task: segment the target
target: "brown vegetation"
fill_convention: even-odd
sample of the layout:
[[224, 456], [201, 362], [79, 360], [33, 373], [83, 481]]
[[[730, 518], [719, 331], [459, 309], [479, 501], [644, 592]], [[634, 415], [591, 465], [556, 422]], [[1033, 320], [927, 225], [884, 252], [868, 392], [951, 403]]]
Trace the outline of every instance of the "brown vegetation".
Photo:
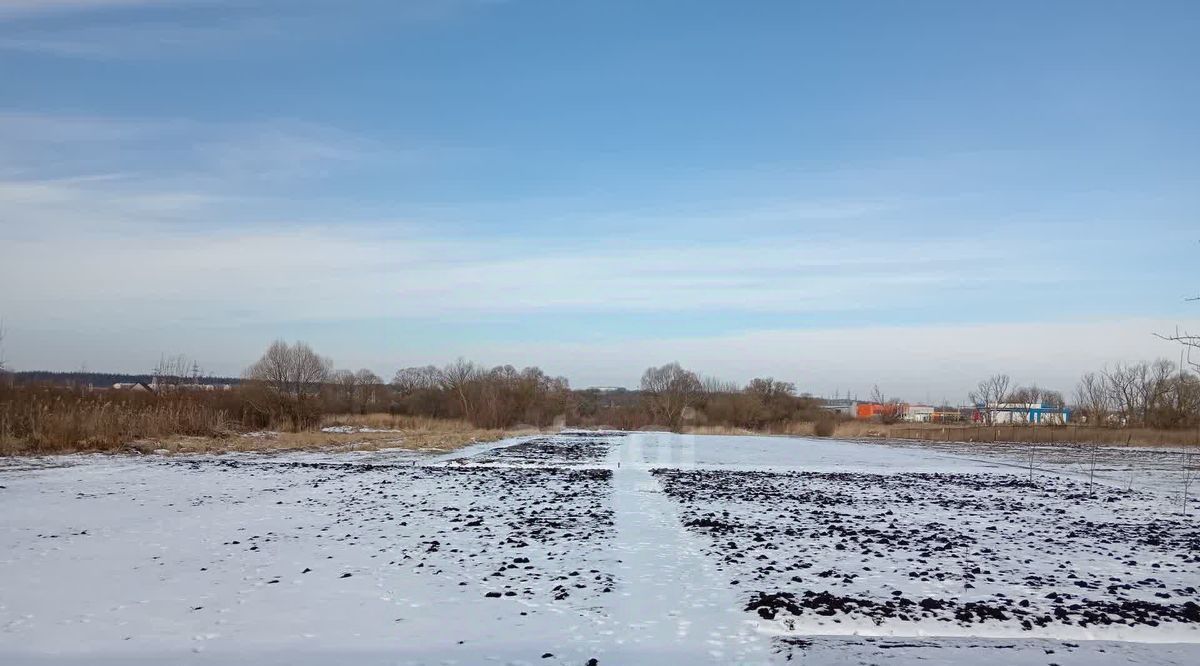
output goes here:
[[1077, 385], [1075, 398], [1079, 415], [1089, 424], [1111, 426], [1144, 427], [1162, 429], [1192, 429], [1200, 427], [1200, 376], [1185, 371], [1170, 360], [1160, 359], [1154, 362], [1119, 363], [1098, 373], [1086, 373]]
[[700, 435], [759, 435], [794, 437], [831, 437], [839, 439], [862, 440], [877, 439], [992, 443], [997, 442], [1051, 444], [1097, 444], [1107, 446], [1161, 447], [1179, 447], [1200, 446], [1200, 432], [1143, 428], [1110, 428], [1079, 426], [981, 425], [948, 425], [910, 423], [890, 424], [868, 421], [847, 420], [832, 422], [833, 432], [828, 436], [817, 431], [824, 430], [821, 419], [814, 422], [789, 423], [784, 426], [758, 430], [726, 426], [697, 426], [685, 428], [686, 433]]
[[[286, 430], [292, 425], [291, 414], [281, 414], [282, 420], [273, 420], [259, 411], [261, 396], [254, 387], [215, 392], [164, 392], [160, 394], [117, 390], [94, 390], [45, 386], [0, 386], [0, 455], [135, 451], [210, 452], [318, 449], [372, 450], [382, 448], [431, 449], [449, 450], [476, 441], [490, 441], [521, 432], [513, 429], [484, 429], [462, 420], [384, 414], [321, 416], [306, 430]], [[321, 427], [349, 426], [346, 432], [324, 432]]]
[[226, 437], [237, 424], [232, 407], [224, 404], [226, 396], [200, 396], [180, 395], [160, 396], [131, 392], [101, 392], [49, 386], [18, 386], [0, 385], [0, 453], [51, 453], [69, 451], [97, 451], [118, 449], [137, 439], [183, 435], [210, 437]]
[[814, 424], [814, 435], [820, 437], [830, 437], [835, 434], [837, 425], [835, 419], [830, 415], [825, 415], [817, 420]]
[[466, 421], [445, 419], [397, 417], [386, 414], [344, 414], [327, 416], [322, 421], [322, 427], [348, 426], [368, 429], [351, 432], [329, 432], [319, 429], [296, 432], [282, 431], [257, 431], [218, 438], [177, 436], [159, 440], [140, 440], [132, 443], [131, 448], [143, 452], [195, 453], [266, 452], [316, 450], [329, 451], [371, 451], [399, 449], [418, 451], [452, 451], [472, 443], [487, 442], [524, 434], [535, 434], [538, 430], [492, 430], [476, 428]]
[[[953, 426], [899, 423], [905, 406], [875, 390], [875, 401], [884, 406], [875, 422], [848, 421], [824, 409], [821, 400], [798, 394], [794, 384], [769, 377], [755, 378], [744, 386], [703, 377], [674, 363], [646, 370], [640, 390], [571, 390], [565, 378], [547, 376], [540, 368], [484, 367], [462, 359], [441, 368], [430, 366], [401, 369], [387, 385], [370, 370], [339, 370], [305, 344], [277, 341], [246, 371], [241, 385], [219, 389], [198, 384], [199, 367], [181, 357], [160, 360], [154, 392], [0, 382], [0, 453], [43, 453], [128, 450], [211, 451], [329, 448], [451, 448], [473, 440], [494, 439], [510, 432], [562, 426], [685, 430], [697, 433], [752, 433], [853, 438], [882, 437], [971, 441], [1088, 442], [1143, 445], [1195, 443], [1200, 435], [1200, 379], [1167, 361], [1123, 365], [1084, 377], [1077, 392], [1077, 410], [1091, 427], [998, 425]], [[971, 396], [979, 401], [1062, 404], [1061, 394], [1033, 386], [1011, 389], [1007, 375], [994, 375]], [[322, 432], [321, 427], [354, 426], [344, 431]]]
[[1045, 425], [1039, 426], [1022, 424], [1008, 425], [947, 425], [912, 423], [890, 424], [850, 421], [837, 424], [835, 436], [850, 439], [865, 438], [914, 439], [928, 441], [973, 442], [1005, 442], [1051, 444], [1097, 444], [1109, 446], [1187, 446], [1200, 445], [1200, 430], [1187, 430], [1152, 428], [1091, 427], [1084, 425]]

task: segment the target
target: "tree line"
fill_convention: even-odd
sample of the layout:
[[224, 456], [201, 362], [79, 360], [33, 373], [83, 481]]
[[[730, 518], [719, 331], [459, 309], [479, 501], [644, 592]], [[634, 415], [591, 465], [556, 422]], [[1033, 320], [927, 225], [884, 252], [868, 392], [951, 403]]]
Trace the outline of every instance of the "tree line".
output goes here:
[[1168, 359], [1161, 359], [1151, 362], [1119, 363], [1098, 372], [1088, 372], [1080, 379], [1075, 391], [1076, 408], [1089, 424], [1171, 429], [1200, 427], [1200, 377]]
[[550, 376], [536, 366], [518, 369], [510, 365], [488, 367], [463, 359], [441, 366], [420, 366], [399, 369], [388, 383], [369, 370], [335, 370], [331, 360], [314, 352], [307, 344], [276, 341], [245, 373], [240, 391], [244, 392], [247, 402], [274, 422], [285, 422], [295, 429], [308, 427], [326, 413], [386, 411], [395, 414], [463, 419], [481, 428], [506, 428], [521, 424], [540, 427], [554, 425], [606, 426], [633, 429], [657, 425], [679, 431], [685, 422], [757, 429], [800, 420], [819, 420], [823, 414], [818, 400], [797, 395], [795, 384], [770, 378], [756, 378], [744, 386], [704, 377], [673, 363], [645, 370], [638, 391], [572, 390], [566, 377]]
[[[1200, 427], [1200, 377], [1185, 364], [1178, 364], [1168, 359], [1159, 359], [1154, 361], [1120, 362], [1098, 371], [1087, 372], [1079, 379], [1069, 403], [1060, 392], [1042, 388], [1036, 385], [1014, 386], [1009, 374], [996, 374], [982, 381], [968, 395], [973, 405], [1038, 404], [1052, 408], [1070, 408], [1074, 422], [1094, 426], [1176, 429]], [[983, 420], [991, 425], [992, 411], [982, 409]]]
[[517, 368], [510, 365], [487, 367], [462, 358], [443, 366], [401, 367], [388, 384], [371, 371], [336, 371], [332, 362], [303, 343], [276, 341], [246, 373], [241, 387], [252, 406], [276, 422], [285, 421], [293, 428], [307, 427], [329, 412], [375, 412], [467, 420], [477, 427], [500, 428], [524, 425], [544, 427], [552, 424], [632, 428], [658, 426], [679, 430], [686, 422], [758, 429], [800, 420], [819, 420], [823, 413], [816, 398], [797, 396], [796, 385], [769, 377], [753, 379], [744, 386], [704, 377], [673, 362], [643, 372], [639, 391], [572, 390], [567, 378], [550, 376], [538, 367]]
[[[28, 381], [0, 382], [0, 441], [116, 443], [134, 437], [170, 434], [218, 435], [242, 429], [315, 429], [327, 415], [377, 413], [462, 420], [482, 429], [507, 429], [522, 425], [540, 427], [556, 425], [628, 429], [655, 428], [680, 430], [689, 425], [785, 432], [790, 424], [815, 423], [818, 434], [832, 434], [835, 416], [817, 399], [798, 393], [794, 383], [768, 377], [756, 378], [742, 385], [699, 374], [676, 363], [647, 368], [636, 390], [572, 389], [566, 378], [549, 375], [537, 367], [486, 366], [462, 359], [444, 365], [401, 368], [388, 381], [368, 369], [340, 370], [305, 343], [274, 342], [226, 391], [205, 384], [195, 363], [174, 356], [156, 366], [157, 394]], [[1076, 421], [1110, 427], [1200, 428], [1200, 377], [1166, 359], [1152, 362], [1119, 364], [1082, 376], [1070, 404]], [[1061, 393], [1034, 385], [1016, 386], [1007, 375], [996, 375], [980, 383], [970, 396], [973, 404], [1039, 403], [1055, 407], [1068, 405]], [[884, 407], [876, 418], [899, 420], [904, 404], [877, 391], [873, 394]]]

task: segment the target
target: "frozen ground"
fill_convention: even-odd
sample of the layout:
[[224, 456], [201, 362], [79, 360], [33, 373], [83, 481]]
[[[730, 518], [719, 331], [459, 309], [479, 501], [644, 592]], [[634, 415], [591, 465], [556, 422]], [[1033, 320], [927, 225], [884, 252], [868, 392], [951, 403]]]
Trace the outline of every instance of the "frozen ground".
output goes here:
[[798, 439], [607, 433], [528, 438], [478, 445], [450, 455], [405, 451], [335, 454], [110, 457], [88, 456], [0, 461], [0, 664], [228, 664], [655, 663], [1188, 664], [1200, 663], [1200, 522], [1183, 515], [1167, 464], [1131, 487], [1110, 473], [1093, 491], [1076, 463], [1037, 462], [1032, 480], [1021, 452]]

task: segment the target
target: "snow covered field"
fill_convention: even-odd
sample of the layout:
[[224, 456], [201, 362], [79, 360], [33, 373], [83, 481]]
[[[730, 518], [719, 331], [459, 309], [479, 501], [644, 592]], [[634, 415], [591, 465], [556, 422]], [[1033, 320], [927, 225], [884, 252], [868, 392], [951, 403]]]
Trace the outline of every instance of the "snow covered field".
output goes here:
[[1018, 452], [761, 437], [702, 437], [649, 433], [566, 434], [477, 445], [450, 455], [414, 452], [146, 457], [79, 456], [0, 461], [0, 664], [265, 664], [684, 663], [1167, 664], [1200, 664], [1200, 529], [1196, 517], [1183, 517], [1166, 469], [1130, 489], [1110, 477], [1092, 494], [1080, 469], [1039, 465], [1031, 481]]

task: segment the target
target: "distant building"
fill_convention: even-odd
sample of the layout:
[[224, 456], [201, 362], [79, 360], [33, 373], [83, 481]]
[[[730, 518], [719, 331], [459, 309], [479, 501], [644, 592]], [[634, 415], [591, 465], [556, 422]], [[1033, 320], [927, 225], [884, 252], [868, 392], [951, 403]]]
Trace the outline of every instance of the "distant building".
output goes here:
[[821, 405], [821, 409], [844, 416], [848, 418], [855, 418], [858, 401], [850, 399], [826, 399]]
[[148, 384], [144, 382], [131, 382], [127, 383], [114, 383], [112, 388], [116, 390], [126, 390], [144, 392], [154, 392], [154, 389]]
[[972, 410], [966, 410], [965, 414], [963, 409], [952, 407], [944, 406], [935, 408], [931, 418], [931, 422], [938, 423], [951, 423], [965, 421], [970, 421], [972, 414]]
[[934, 422], [937, 411], [933, 406], [893, 402], [886, 403], [864, 402], [857, 402], [854, 406], [854, 418], [861, 420], [883, 419], [898, 420], [915, 423], [925, 423]]
[[907, 422], [920, 423], [928, 423], [934, 421], [935, 408], [927, 405], [904, 405], [903, 420]]
[[1064, 407], [1047, 406], [1043, 403], [993, 403], [986, 405], [981, 404], [976, 406], [973, 416], [973, 422], [988, 422], [998, 424], [1038, 424], [1059, 425], [1068, 423], [1070, 419], [1070, 410]]
[[858, 402], [855, 406], [855, 418], [862, 420], [869, 420], [874, 418], [883, 416], [885, 405], [880, 403], [866, 402]]
[[171, 384], [152, 383], [151, 388], [155, 390], [203, 391], [231, 390], [233, 385], [227, 384], [215, 384], [193, 383]]

